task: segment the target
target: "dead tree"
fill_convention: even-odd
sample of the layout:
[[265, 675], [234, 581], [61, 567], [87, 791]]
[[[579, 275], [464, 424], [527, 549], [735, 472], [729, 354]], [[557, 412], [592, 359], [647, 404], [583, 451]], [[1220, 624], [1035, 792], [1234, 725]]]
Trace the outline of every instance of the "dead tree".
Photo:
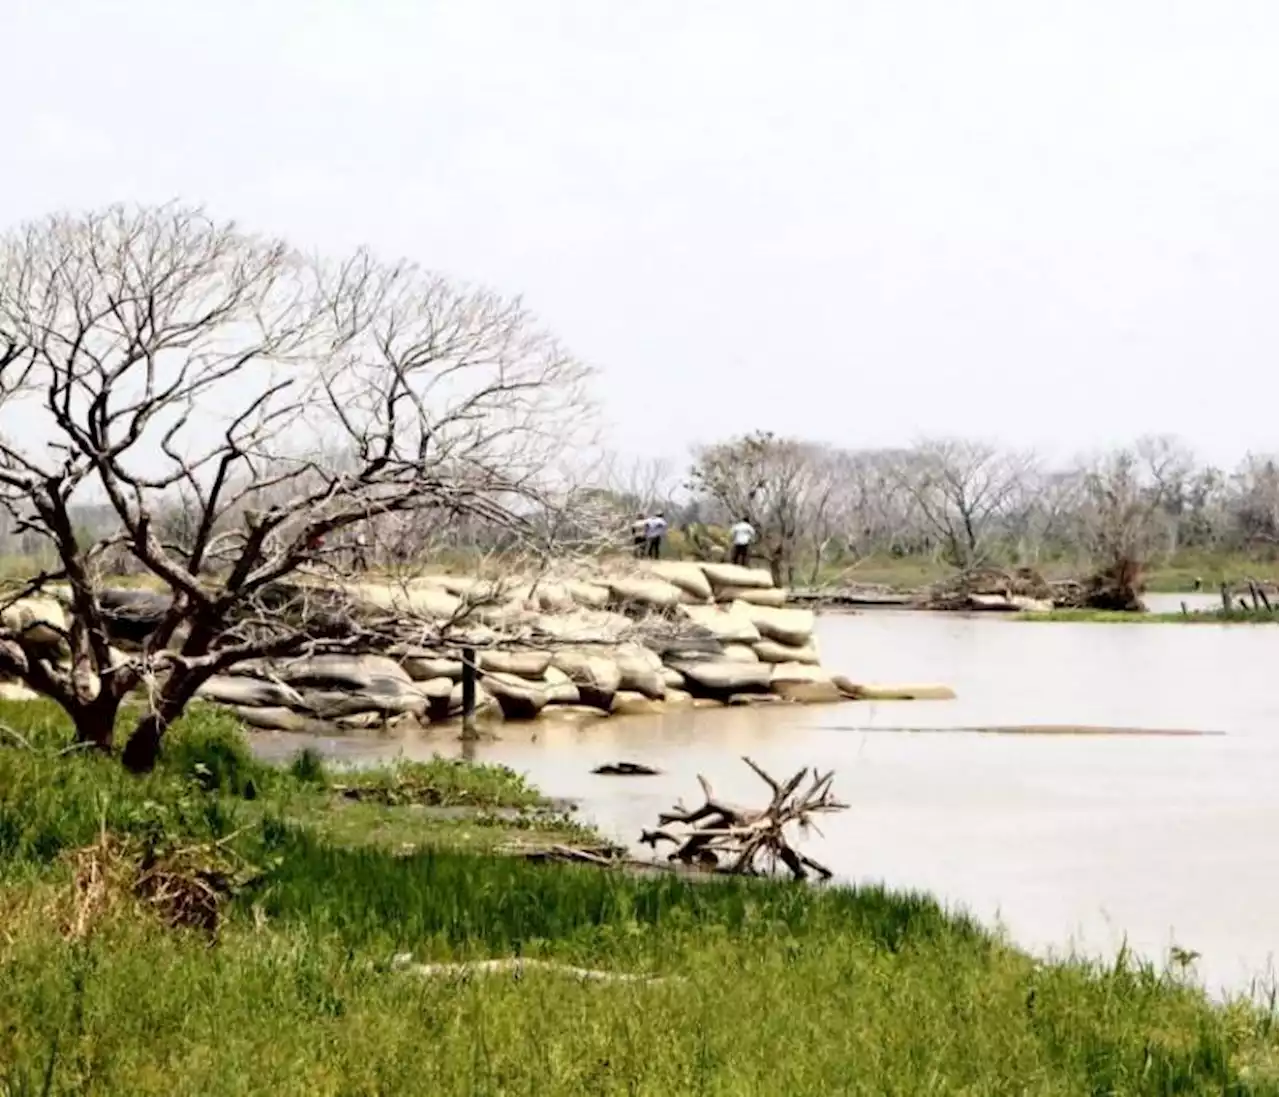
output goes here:
[[[677, 846], [667, 859], [731, 874], [746, 875], [772, 874], [780, 861], [798, 881], [807, 877], [809, 869], [825, 880], [833, 875], [829, 869], [794, 848], [785, 829], [794, 824], [803, 832], [815, 827], [814, 815], [843, 811], [849, 806], [835, 799], [830, 791], [834, 772], [821, 773], [805, 767], [785, 782], [778, 781], [745, 756], [744, 762], [772, 789], [770, 804], [759, 810], [740, 808], [717, 800], [706, 777], [697, 776], [704, 795], [704, 804], [691, 810], [679, 803], [659, 816], [659, 829], [643, 831], [640, 841], [656, 849], [660, 841]], [[686, 829], [679, 831], [668, 829], [677, 824]]]
[[[383, 265], [362, 252], [333, 265], [310, 260], [283, 242], [259, 239], [192, 209], [167, 206], [55, 217], [20, 228], [0, 242], [0, 501], [17, 532], [37, 535], [55, 563], [0, 597], [0, 607], [57, 588], [71, 610], [56, 652], [25, 629], [0, 627], [0, 673], [16, 676], [66, 709], [80, 739], [109, 751], [122, 700], [141, 685], [148, 689], [148, 706], [126, 741], [123, 761], [136, 771], [153, 767], [163, 734], [207, 679], [246, 659], [297, 654], [315, 642], [267, 597], [291, 576], [339, 572], [332, 548], [350, 528], [412, 516], [422, 528], [442, 530], [469, 520], [502, 532], [508, 552], [547, 541], [536, 517], [555, 503], [544, 471], [577, 442], [591, 409], [583, 386], [588, 372], [518, 304], [403, 264]], [[168, 593], [167, 609], [139, 652], [122, 659], [112, 650], [102, 602], [107, 559], [122, 551]], [[109, 503], [115, 529], [102, 537], [87, 536], [73, 520], [77, 505], [87, 501]]]

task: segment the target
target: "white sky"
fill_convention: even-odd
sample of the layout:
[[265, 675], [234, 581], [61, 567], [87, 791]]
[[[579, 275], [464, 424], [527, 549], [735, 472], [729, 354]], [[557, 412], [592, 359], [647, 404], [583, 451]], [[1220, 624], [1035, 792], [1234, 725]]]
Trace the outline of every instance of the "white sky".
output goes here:
[[8, 106], [0, 155], [0, 210], [8, 224], [58, 208], [180, 197], [323, 251], [362, 244], [524, 297], [573, 350], [595, 365], [615, 445], [631, 453], [682, 457], [690, 444], [760, 427], [854, 447], [900, 444], [924, 434], [961, 433], [1065, 454], [1150, 432], [1178, 432], [1216, 462], [1277, 445], [1280, 347], [1278, 6], [1274, 0], [1075, 0], [808, 2], [461, 0], [451, 3], [0, 0]]

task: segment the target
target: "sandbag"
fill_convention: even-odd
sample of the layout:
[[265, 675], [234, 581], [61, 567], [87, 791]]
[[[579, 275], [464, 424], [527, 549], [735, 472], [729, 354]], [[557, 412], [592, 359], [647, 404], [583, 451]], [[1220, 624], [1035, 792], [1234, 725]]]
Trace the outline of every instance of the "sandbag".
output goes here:
[[627, 644], [614, 651], [614, 658], [620, 674], [620, 689], [639, 693], [647, 697], [660, 700], [664, 696], [666, 687], [663, 675], [663, 663], [656, 654], [640, 645]]
[[727, 644], [723, 646], [722, 658], [735, 662], [755, 663], [761, 661], [751, 646], [744, 644]]
[[840, 688], [830, 679], [810, 681], [779, 681], [771, 684], [771, 692], [775, 695], [791, 702], [808, 704], [837, 703], [848, 699]]
[[816, 618], [812, 610], [795, 608], [784, 609], [755, 605], [739, 601], [734, 603], [731, 612], [749, 620], [759, 632], [762, 637], [793, 646], [802, 646], [811, 638]]
[[818, 664], [819, 656], [816, 646], [811, 642], [801, 646], [782, 644], [770, 639], [763, 639], [752, 645], [752, 649], [761, 661], [771, 663], [799, 663]]
[[761, 663], [742, 663], [719, 660], [682, 663], [677, 667], [685, 677], [690, 692], [697, 696], [727, 697], [731, 693], [756, 692], [766, 692], [770, 687], [771, 666]]
[[831, 679], [848, 698], [858, 700], [951, 700], [956, 698], [955, 690], [943, 685], [874, 685], [854, 683], [844, 675], [833, 675]]
[[398, 661], [385, 656], [327, 654], [282, 662], [271, 666], [272, 675], [293, 686], [338, 690], [358, 690], [367, 688], [375, 677], [394, 679], [407, 686], [412, 680]]
[[546, 693], [537, 685], [515, 674], [498, 672], [485, 674], [483, 681], [487, 689], [496, 699], [505, 719], [526, 720], [536, 718], [548, 701]]
[[782, 682], [832, 682], [831, 676], [819, 666], [798, 662], [773, 664], [770, 679], [772, 686]]
[[551, 663], [551, 653], [546, 651], [518, 651], [486, 650], [478, 653], [478, 664], [482, 671], [511, 675], [536, 681], [541, 679]]
[[[680, 610], [690, 621], [711, 633], [715, 638], [723, 643], [753, 643], [762, 638], [760, 633], [749, 617], [742, 613], [727, 610], [714, 606], [702, 606], [682, 605]], [[735, 606], [745, 604], [735, 602]]]
[[305, 704], [299, 692], [287, 685], [244, 676], [218, 675], [209, 679], [196, 690], [197, 696], [214, 702], [241, 707], [284, 707], [294, 709], [304, 708]]
[[705, 562], [699, 564], [714, 590], [736, 587], [767, 588], [774, 586], [770, 572], [765, 569], [749, 568], [734, 564]]
[[276, 708], [238, 707], [233, 710], [239, 719], [249, 726], [264, 730], [297, 731], [303, 730], [308, 724], [305, 717], [288, 708]]
[[[462, 713], [462, 683], [453, 683], [451, 692], [447, 702], [443, 704], [432, 699], [427, 709], [432, 720], [443, 720]], [[495, 721], [502, 720], [502, 711], [495, 697], [485, 688], [480, 683], [476, 683], [475, 702], [475, 714], [478, 720]]]
[[693, 698], [692, 694], [682, 689], [672, 688], [668, 688], [663, 701], [665, 707], [669, 708], [678, 707], [686, 707], [692, 704]]
[[383, 716], [406, 714], [420, 715], [428, 709], [428, 698], [418, 690], [387, 679], [373, 681], [369, 689], [357, 691], [315, 690], [301, 690], [302, 704], [319, 719], [332, 720], [359, 713], [375, 712]]
[[413, 689], [427, 699], [428, 703], [442, 701], [447, 703], [452, 694], [455, 684], [454, 680], [449, 677], [440, 676], [420, 681], [415, 681]]
[[535, 603], [540, 610], [546, 613], [568, 613], [573, 611], [577, 604], [571, 592], [563, 584], [543, 582], [536, 585], [529, 600]]
[[579, 606], [589, 609], [602, 609], [606, 607], [611, 596], [608, 588], [597, 583], [586, 582], [577, 580], [566, 580], [563, 585], [565, 589]]
[[711, 585], [701, 566], [692, 562], [670, 561], [657, 561], [649, 564], [649, 570], [660, 578], [677, 587], [698, 602], [705, 603], [712, 599]]
[[460, 659], [451, 658], [436, 654], [408, 654], [400, 658], [401, 666], [412, 681], [423, 682], [444, 677], [456, 681], [462, 678], [463, 665]]
[[646, 696], [637, 692], [626, 690], [621, 690], [614, 694], [610, 707], [610, 713], [614, 715], [652, 715], [661, 713], [664, 709], [663, 702]]
[[567, 674], [572, 682], [578, 687], [581, 702], [609, 711], [613, 695], [621, 686], [621, 673], [615, 661], [602, 655], [569, 650], [554, 653], [552, 665]]
[[55, 598], [30, 597], [17, 600], [0, 611], [0, 625], [29, 643], [44, 648], [56, 647], [62, 644], [63, 636], [69, 625], [66, 614], [61, 604]]
[[581, 694], [577, 686], [566, 677], [562, 680], [556, 681], [545, 679], [542, 688], [547, 697], [547, 705], [579, 705], [581, 701]]
[[22, 702], [38, 700], [41, 696], [21, 682], [11, 681], [0, 682], [0, 700], [14, 702]]
[[669, 695], [672, 690], [679, 690], [683, 689], [685, 682], [684, 676], [677, 670], [673, 667], [668, 666], [664, 666], [661, 672], [664, 684]]
[[550, 640], [566, 643], [581, 642], [605, 642], [617, 640], [632, 628], [632, 622], [625, 615], [605, 610], [579, 610], [571, 614], [561, 616], [551, 615], [540, 615], [536, 622], [536, 630]]
[[659, 611], [670, 609], [681, 603], [681, 592], [679, 588], [661, 578], [627, 577], [606, 580], [611, 601], [620, 606]]
[[787, 590], [780, 588], [725, 587], [716, 589], [716, 601], [720, 603], [731, 603], [735, 601], [741, 601], [749, 604], [776, 607], [783, 607], [787, 600]]
[[369, 607], [394, 611], [434, 619], [448, 619], [457, 616], [461, 606], [460, 600], [446, 589], [437, 584], [405, 585], [370, 583], [357, 583], [348, 587], [351, 597], [357, 602]]

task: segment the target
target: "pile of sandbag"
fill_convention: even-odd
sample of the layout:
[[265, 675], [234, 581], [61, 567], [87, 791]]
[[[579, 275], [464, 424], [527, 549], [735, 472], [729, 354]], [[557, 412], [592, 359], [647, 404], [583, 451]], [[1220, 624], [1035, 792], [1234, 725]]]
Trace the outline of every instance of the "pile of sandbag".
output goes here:
[[[199, 695], [206, 700], [232, 707], [250, 726], [286, 730], [383, 727], [404, 721], [429, 724], [458, 718], [463, 708], [463, 643], [476, 651], [476, 716], [483, 720], [530, 720], [545, 714], [595, 716], [648, 714], [683, 705], [751, 704], [772, 701], [813, 703], [890, 696], [821, 669], [813, 610], [786, 605], [787, 593], [773, 586], [769, 571], [721, 563], [658, 561], [615, 573], [584, 577], [478, 579], [435, 575], [400, 583], [365, 581], [345, 588], [355, 613], [361, 605], [385, 617], [401, 610], [408, 622], [461, 622], [446, 648], [383, 642], [377, 651], [244, 663], [204, 684]], [[165, 612], [168, 598], [151, 592], [103, 592], [113, 642], [134, 646]], [[66, 610], [56, 598], [31, 598], [5, 609], [3, 626], [47, 643], [54, 658], [67, 630]], [[654, 619], [667, 627], [651, 636], [636, 626]], [[14, 698], [28, 693], [0, 676], [0, 682]], [[902, 696], [939, 696], [910, 690]], [[534, 638], [517, 644], [514, 635]]]

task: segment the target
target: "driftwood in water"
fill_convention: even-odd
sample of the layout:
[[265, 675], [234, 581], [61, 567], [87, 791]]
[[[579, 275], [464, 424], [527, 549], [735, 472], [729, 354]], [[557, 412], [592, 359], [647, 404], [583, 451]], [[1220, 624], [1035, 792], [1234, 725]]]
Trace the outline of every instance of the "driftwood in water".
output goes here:
[[[831, 870], [793, 848], [785, 829], [794, 822], [802, 831], [814, 826], [812, 816], [844, 810], [849, 806], [834, 799], [830, 790], [834, 772], [822, 773], [804, 768], [783, 783], [776, 780], [747, 757], [743, 760], [772, 790], [770, 803], [761, 810], [743, 809], [717, 800], [708, 781], [699, 774], [698, 780], [704, 793], [704, 803], [691, 811], [679, 803], [670, 811], [659, 815], [659, 828], [642, 832], [641, 841], [655, 849], [660, 841], [678, 847], [667, 859], [731, 874], [758, 875], [773, 872], [780, 862], [798, 879], [805, 879], [810, 869], [824, 879], [831, 877]], [[671, 829], [678, 824], [687, 830]]]

